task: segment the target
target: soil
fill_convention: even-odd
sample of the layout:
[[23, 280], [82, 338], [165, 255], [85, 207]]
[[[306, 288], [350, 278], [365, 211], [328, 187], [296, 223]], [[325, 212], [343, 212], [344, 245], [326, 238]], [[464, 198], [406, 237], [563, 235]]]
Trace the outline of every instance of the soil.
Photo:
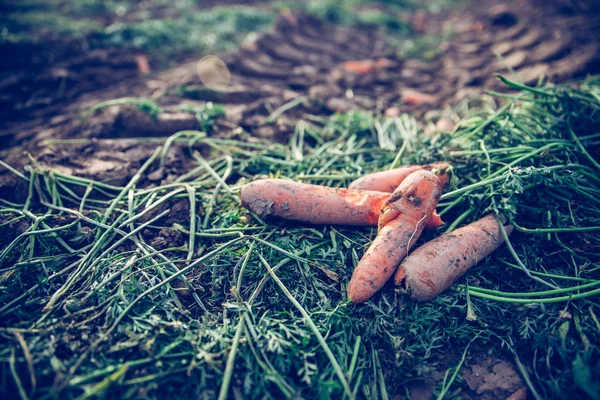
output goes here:
[[[172, 69], [143, 74], [135, 54], [116, 49], [83, 50], [75, 43], [41, 43], [56, 49], [51, 57], [36, 58], [40, 47], [7, 49], [13, 61], [3, 66], [0, 90], [0, 158], [21, 171], [29, 161], [26, 151], [41, 163], [69, 174], [97, 179], [109, 184], [124, 185], [156, 148], [156, 143], [132, 140], [139, 137], [166, 137], [180, 130], [200, 128], [197, 118], [178, 109], [181, 104], [204, 106], [210, 101], [224, 105], [227, 115], [217, 120], [217, 135], [230, 136], [240, 127], [253, 136], [285, 141], [304, 114], [324, 115], [356, 109], [364, 109], [383, 114], [411, 113], [419, 119], [428, 117], [428, 112], [452, 106], [481, 91], [502, 89], [493, 72], [519, 77], [525, 84], [534, 84], [542, 74], [558, 82], [600, 72], [600, 11], [590, 2], [561, 1], [551, 6], [540, 0], [504, 2], [481, 1], [466, 9], [427, 15], [418, 23], [425, 33], [435, 35], [450, 29], [455, 33], [440, 44], [440, 56], [434, 60], [404, 59], [373, 30], [330, 25], [307, 15], [284, 13], [280, 15], [273, 31], [262, 35], [236, 52], [220, 56], [232, 73], [229, 87], [220, 91], [210, 90], [203, 86], [196, 72], [197, 57]], [[511, 362], [483, 354], [475, 364], [463, 367], [464, 398], [521, 398], [523, 383]], [[147, 97], [166, 110], [155, 119], [140, 111], [116, 105], [94, 113], [83, 123], [81, 113], [100, 102], [124, 97]], [[174, 145], [162, 170], [153, 171], [143, 184], [164, 182], [190, 170], [192, 163], [188, 153]], [[13, 175], [0, 170], [0, 197], [12, 202], [27, 196], [27, 184]], [[186, 239], [176, 231], [149, 231], [143, 234], [158, 249], [181, 245]], [[410, 391], [414, 398], [431, 398], [438, 377], [433, 377], [432, 386], [421, 382]], [[24, 230], [17, 220], [1, 229], [0, 246]], [[267, 120], [271, 112], [299, 97], [304, 99], [272, 123]], [[166, 217], [172, 222], [189, 219], [186, 207], [171, 204], [171, 213]], [[353, 72], [344, 62], [370, 60], [367, 64], [376, 66], [366, 73]], [[80, 139], [76, 142], [48, 144], [47, 140]]]
[[[203, 86], [196, 73], [196, 61], [185, 62], [173, 69], [144, 76], [139, 71], [135, 55], [112, 49], [102, 49], [32, 64], [28, 71], [13, 72], [0, 82], [3, 124], [0, 128], [1, 147], [21, 146], [39, 158], [49, 151], [71, 153], [65, 158], [74, 161], [81, 148], [76, 146], [51, 148], [41, 145], [45, 139], [100, 138], [118, 138], [136, 136], [167, 136], [181, 129], [199, 128], [193, 118], [176, 110], [182, 103], [203, 105], [208, 101], [225, 104], [227, 115], [218, 132], [225, 134], [239, 126], [256, 136], [285, 140], [304, 113], [325, 114], [359, 108], [390, 114], [407, 112], [421, 117], [429, 110], [456, 104], [468, 96], [486, 89], [497, 89], [501, 87], [492, 73], [517, 74], [524, 83], [533, 84], [542, 73], [555, 81], [577, 78], [600, 69], [598, 15], [587, 16], [577, 11], [536, 5], [528, 0], [509, 3], [482, 4], [478, 7], [432, 15], [424, 19], [424, 28], [432, 35], [450, 29], [456, 33], [440, 45], [443, 54], [435, 60], [427, 62], [415, 59], [402, 59], [372, 30], [333, 26], [307, 16], [286, 14], [280, 16], [273, 32], [260, 35], [257, 40], [234, 53], [222, 57], [232, 72], [231, 84], [226, 90], [215, 92]], [[168, 114], [155, 121], [144, 115], [117, 107], [96, 114], [83, 125], [79, 119], [80, 113], [99, 102], [121, 97], [149, 97], [165, 108]], [[345, 61], [385, 59], [385, 63], [369, 73], [357, 74], [343, 68]], [[279, 118], [275, 124], [266, 123], [269, 112], [300, 96], [305, 96], [306, 100]], [[115, 144], [106, 142], [86, 151], [87, 164], [92, 153], [113, 152]], [[57, 166], [63, 161], [61, 156], [46, 160]]]
[[[475, 346], [479, 348], [469, 353], [470, 361], [462, 366], [456, 379], [450, 387], [447, 397], [471, 400], [479, 399], [484, 400], [502, 399], [507, 400], [525, 400], [527, 396], [526, 386], [517, 369], [516, 365], [502, 354], [484, 350], [482, 346]], [[434, 398], [435, 390], [444, 379], [447, 370], [451, 369], [452, 374], [460, 361], [461, 355], [450, 349], [447, 351], [444, 365], [439, 365], [423, 373], [420, 380], [416, 380], [407, 384], [407, 393], [403, 395], [399, 394], [395, 396], [394, 400], [410, 399], [415, 400], [428, 400]]]
[[463, 371], [462, 376], [470, 390], [469, 393], [465, 393], [465, 399], [482, 399], [484, 400], [501, 398], [506, 399], [513, 395], [518, 396], [523, 392], [525, 385], [520, 375], [515, 368], [514, 364], [508, 361], [491, 356], [483, 356], [475, 363]]
[[[146, 58], [146, 55], [129, 48], [92, 48], [97, 34], [73, 38], [61, 37], [49, 32], [35, 32], [41, 38], [29, 41], [0, 41], [0, 52], [3, 56], [3, 60], [0, 64], [0, 141], [0, 148], [7, 147], [15, 142], [10, 141], [15, 123], [19, 126], [24, 123], [26, 127], [39, 127], [52, 116], [63, 114], [68, 102], [75, 100], [82, 94], [106, 91], [110, 92], [112, 87], [140, 75], [140, 57]], [[174, 10], [166, 6], [156, 6], [149, 8], [140, 5], [120, 16], [113, 12], [95, 13], [85, 16], [105, 27], [115, 24], [153, 19], [157, 20], [174, 18], [181, 15], [185, 10]], [[0, 12], [8, 14], [17, 10], [42, 11], [34, 5], [19, 4], [18, 0], [9, 0], [0, 4]], [[259, 1], [237, 0], [216, 1], [197, 1], [196, 9], [252, 3], [262, 3]], [[26, 124], [33, 119], [36, 123]], [[156, 64], [150, 60], [150, 65]]]

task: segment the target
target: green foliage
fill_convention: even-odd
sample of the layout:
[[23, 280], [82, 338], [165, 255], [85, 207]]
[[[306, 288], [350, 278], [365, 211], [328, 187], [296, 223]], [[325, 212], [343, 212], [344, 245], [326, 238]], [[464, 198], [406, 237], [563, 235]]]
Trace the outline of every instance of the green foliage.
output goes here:
[[[131, 0], [60, 0], [67, 12], [79, 15], [112, 15], [110, 14], [123, 15], [130, 11], [134, 11], [139, 6], [139, 2]], [[195, 0], [145, 0], [143, 6], [146, 9], [153, 9], [168, 6], [175, 9], [189, 9], [195, 6]]]
[[435, 58], [441, 53], [440, 44], [450, 36], [452, 32], [444, 32], [440, 34], [423, 34], [414, 32], [410, 23], [410, 14], [417, 10], [426, 10], [430, 12], [439, 12], [444, 9], [465, 6], [464, 1], [431, 0], [425, 1], [401, 0], [380, 0], [376, 1], [356, 0], [347, 0], [343, 1], [310, 1], [306, 4], [298, 5], [298, 3], [281, 3], [277, 8], [283, 5], [293, 9], [299, 8], [306, 12], [331, 23], [361, 27], [376, 28], [381, 35], [396, 49], [401, 57], [431, 60]]
[[184, 104], [179, 107], [180, 111], [185, 112], [191, 113], [195, 115], [201, 128], [205, 132], [211, 132], [214, 128], [215, 123], [218, 118], [225, 116], [225, 110], [224, 106], [210, 102], [207, 102], [205, 106], [201, 107], [194, 105]]
[[[600, 117], [597, 81], [590, 80], [577, 89], [560, 86], [529, 88], [500, 107], [480, 106], [464, 116], [453, 133], [422, 134], [407, 115], [390, 121], [360, 111], [324, 118], [310, 116], [299, 123], [288, 146], [250, 137], [242, 132], [225, 140], [189, 130], [166, 140], [124, 188], [69, 175], [32, 163], [26, 174], [16, 173], [17, 178], [29, 183], [30, 193], [21, 205], [0, 200], [0, 224], [21, 220], [25, 230], [0, 252], [0, 332], [5, 339], [0, 345], [0, 369], [11, 385], [20, 385], [24, 394], [31, 389], [23, 343], [27, 346], [37, 378], [36, 396], [70, 398], [103, 394], [117, 398], [214, 398], [218, 395], [245, 398], [337, 398], [352, 390], [358, 398], [392, 397], [407, 390], [408, 383], [449, 370], [438, 392], [452, 394], [461, 378], [456, 367], [473, 362], [481, 345], [491, 353], [515, 359], [532, 390], [541, 398], [561, 397], [562, 393], [591, 394], [597, 390], [600, 330], [596, 290], [600, 280], [598, 190], [598, 174], [593, 157], [598, 154]], [[397, 164], [432, 162], [446, 159], [454, 165], [454, 178], [439, 206], [448, 230], [495, 210], [504, 213], [517, 230], [510, 238], [511, 247], [503, 246], [450, 289], [429, 303], [414, 303], [401, 290], [387, 287], [364, 305], [346, 303], [346, 285], [354, 267], [375, 234], [375, 229], [307, 225], [282, 221], [260, 221], [241, 207], [237, 193], [244, 182], [268, 175], [331, 186], [347, 186], [353, 178]], [[147, 185], [144, 176], [166, 163], [168, 151], [188, 151], [197, 165], [169, 184]], [[156, 236], [177, 237], [158, 247]], [[441, 233], [429, 231], [421, 242]], [[185, 203], [189, 210], [175, 213]]]
[[17, 4], [14, 9], [0, 16], [0, 43], [6, 42], [11, 43], [36, 43], [48, 35], [52, 38], [65, 37], [81, 38], [102, 29], [102, 25], [92, 19], [86, 18], [72, 18], [58, 12], [52, 6], [52, 2], [49, 4], [41, 4], [32, 1], [22, 4]]
[[165, 59], [184, 52], [209, 53], [232, 51], [242, 42], [246, 39], [248, 34], [266, 29], [272, 25], [273, 15], [266, 11], [248, 7], [231, 6], [229, 7], [218, 7], [195, 12], [185, 12], [179, 17], [171, 19], [147, 19], [137, 22], [130, 22], [113, 24], [100, 33], [99, 44], [103, 46], [133, 47]]
[[[98, 48], [111, 46], [132, 49], [149, 53], [156, 62], [167, 63], [174, 57], [186, 54], [216, 53], [232, 51], [248, 38], [249, 34], [268, 29], [273, 24], [273, 11], [267, 8], [263, 9], [239, 6], [217, 7], [201, 9], [191, 0], [166, 1], [162, 0], [145, 1], [142, 5], [126, 0], [72, 0], [68, 1], [54, 0], [47, 2], [36, 0], [29, 0], [22, 3], [16, 2], [8, 8], [8, 12], [0, 16], [0, 42], [34, 43], [56, 39], [84, 42], [86, 47]], [[168, 6], [169, 14], [164, 14], [164, 6]]]

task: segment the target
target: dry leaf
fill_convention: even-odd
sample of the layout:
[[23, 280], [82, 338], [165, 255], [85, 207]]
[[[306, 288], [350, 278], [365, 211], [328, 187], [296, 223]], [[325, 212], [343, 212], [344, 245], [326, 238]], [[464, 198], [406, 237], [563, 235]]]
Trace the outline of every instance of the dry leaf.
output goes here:
[[338, 274], [336, 272], [332, 271], [326, 266], [324, 266], [318, 265], [318, 268], [322, 270], [329, 278], [336, 282], [340, 281], [339, 280]]

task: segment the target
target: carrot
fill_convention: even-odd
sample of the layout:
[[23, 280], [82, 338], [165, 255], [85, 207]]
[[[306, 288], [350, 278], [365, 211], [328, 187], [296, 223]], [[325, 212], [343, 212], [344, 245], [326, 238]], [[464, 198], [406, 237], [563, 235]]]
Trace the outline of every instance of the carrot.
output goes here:
[[377, 70], [388, 68], [394, 65], [394, 62], [388, 59], [384, 58], [380, 58], [376, 60], [371, 59], [350, 61], [345, 62], [342, 66], [344, 70], [357, 74], [362, 75], [368, 74], [373, 72]]
[[373, 60], [360, 60], [356, 61], [348, 61], [343, 64], [343, 69], [350, 72], [361, 75], [372, 73], [375, 69], [375, 66]]
[[445, 224], [444, 223], [444, 222], [439, 214], [434, 210], [430, 218], [429, 218], [426, 226], [425, 229], [435, 229]]
[[149, 74], [151, 71], [148, 58], [145, 54], [136, 54], [135, 57], [136, 62], [138, 71], [143, 74]]
[[[377, 225], [384, 204], [390, 197], [390, 193], [374, 191], [350, 189], [339, 189], [307, 184], [281, 179], [265, 179], [246, 184], [241, 191], [242, 205], [262, 218], [273, 217], [306, 222], [314, 224], [349, 225], [358, 226], [373, 226]], [[444, 224], [440, 217], [434, 212], [426, 225], [426, 229], [434, 229]]]
[[433, 171], [441, 181], [444, 187], [449, 181], [449, 164], [444, 162], [440, 162], [424, 165], [408, 165], [398, 168], [369, 174], [355, 180], [349, 185], [349, 189], [355, 189], [370, 190], [393, 193], [400, 184], [407, 176], [416, 171], [421, 170]]
[[[434, 172], [438, 177], [444, 187], [448, 182], [450, 177], [449, 174], [450, 164], [443, 162], [424, 165], [408, 165], [403, 167], [390, 170], [377, 172], [366, 175], [354, 181], [350, 184], [349, 188], [354, 189], [372, 190], [386, 192], [393, 192], [407, 176], [416, 171], [421, 170], [426, 170]], [[433, 215], [428, 221], [427, 229], [434, 229], [444, 224], [440, 216], [434, 211]]]
[[271, 216], [317, 224], [332, 224], [365, 226], [376, 225], [383, 206], [390, 196], [390, 193], [349, 189], [341, 189], [307, 184], [281, 179], [264, 179], [247, 184], [242, 187], [241, 194], [242, 205], [262, 218]]
[[[422, 245], [409, 255], [400, 265], [394, 278], [395, 284], [405, 286], [412, 298], [420, 301], [427, 301], [432, 299], [447, 288], [468, 270], [486, 257], [500, 246], [504, 242], [499, 223], [493, 213], [489, 214], [482, 219], [439, 237]], [[513, 231], [512, 226], [504, 226], [508, 235]]]
[[420, 170], [412, 173], [406, 177], [385, 204], [384, 209], [379, 219], [380, 229], [377, 236], [356, 267], [354, 271], [348, 286], [348, 298], [355, 303], [364, 302], [374, 295], [389, 279], [420, 235], [437, 204], [442, 192], [442, 184], [439, 178], [429, 171]]
[[410, 89], [404, 89], [402, 93], [402, 99], [406, 104], [413, 105], [419, 105], [424, 104], [435, 105], [440, 99], [436, 96], [423, 93]]

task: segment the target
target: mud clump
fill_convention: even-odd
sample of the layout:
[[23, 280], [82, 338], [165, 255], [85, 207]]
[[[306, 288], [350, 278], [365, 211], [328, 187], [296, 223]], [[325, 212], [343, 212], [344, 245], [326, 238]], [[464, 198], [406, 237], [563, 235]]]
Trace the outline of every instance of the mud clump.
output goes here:
[[475, 396], [469, 398], [487, 400], [507, 398], [524, 387], [524, 383], [519, 374], [509, 362], [493, 357], [486, 357], [479, 360], [469, 368], [468, 367], [462, 375], [469, 388], [474, 392]]

